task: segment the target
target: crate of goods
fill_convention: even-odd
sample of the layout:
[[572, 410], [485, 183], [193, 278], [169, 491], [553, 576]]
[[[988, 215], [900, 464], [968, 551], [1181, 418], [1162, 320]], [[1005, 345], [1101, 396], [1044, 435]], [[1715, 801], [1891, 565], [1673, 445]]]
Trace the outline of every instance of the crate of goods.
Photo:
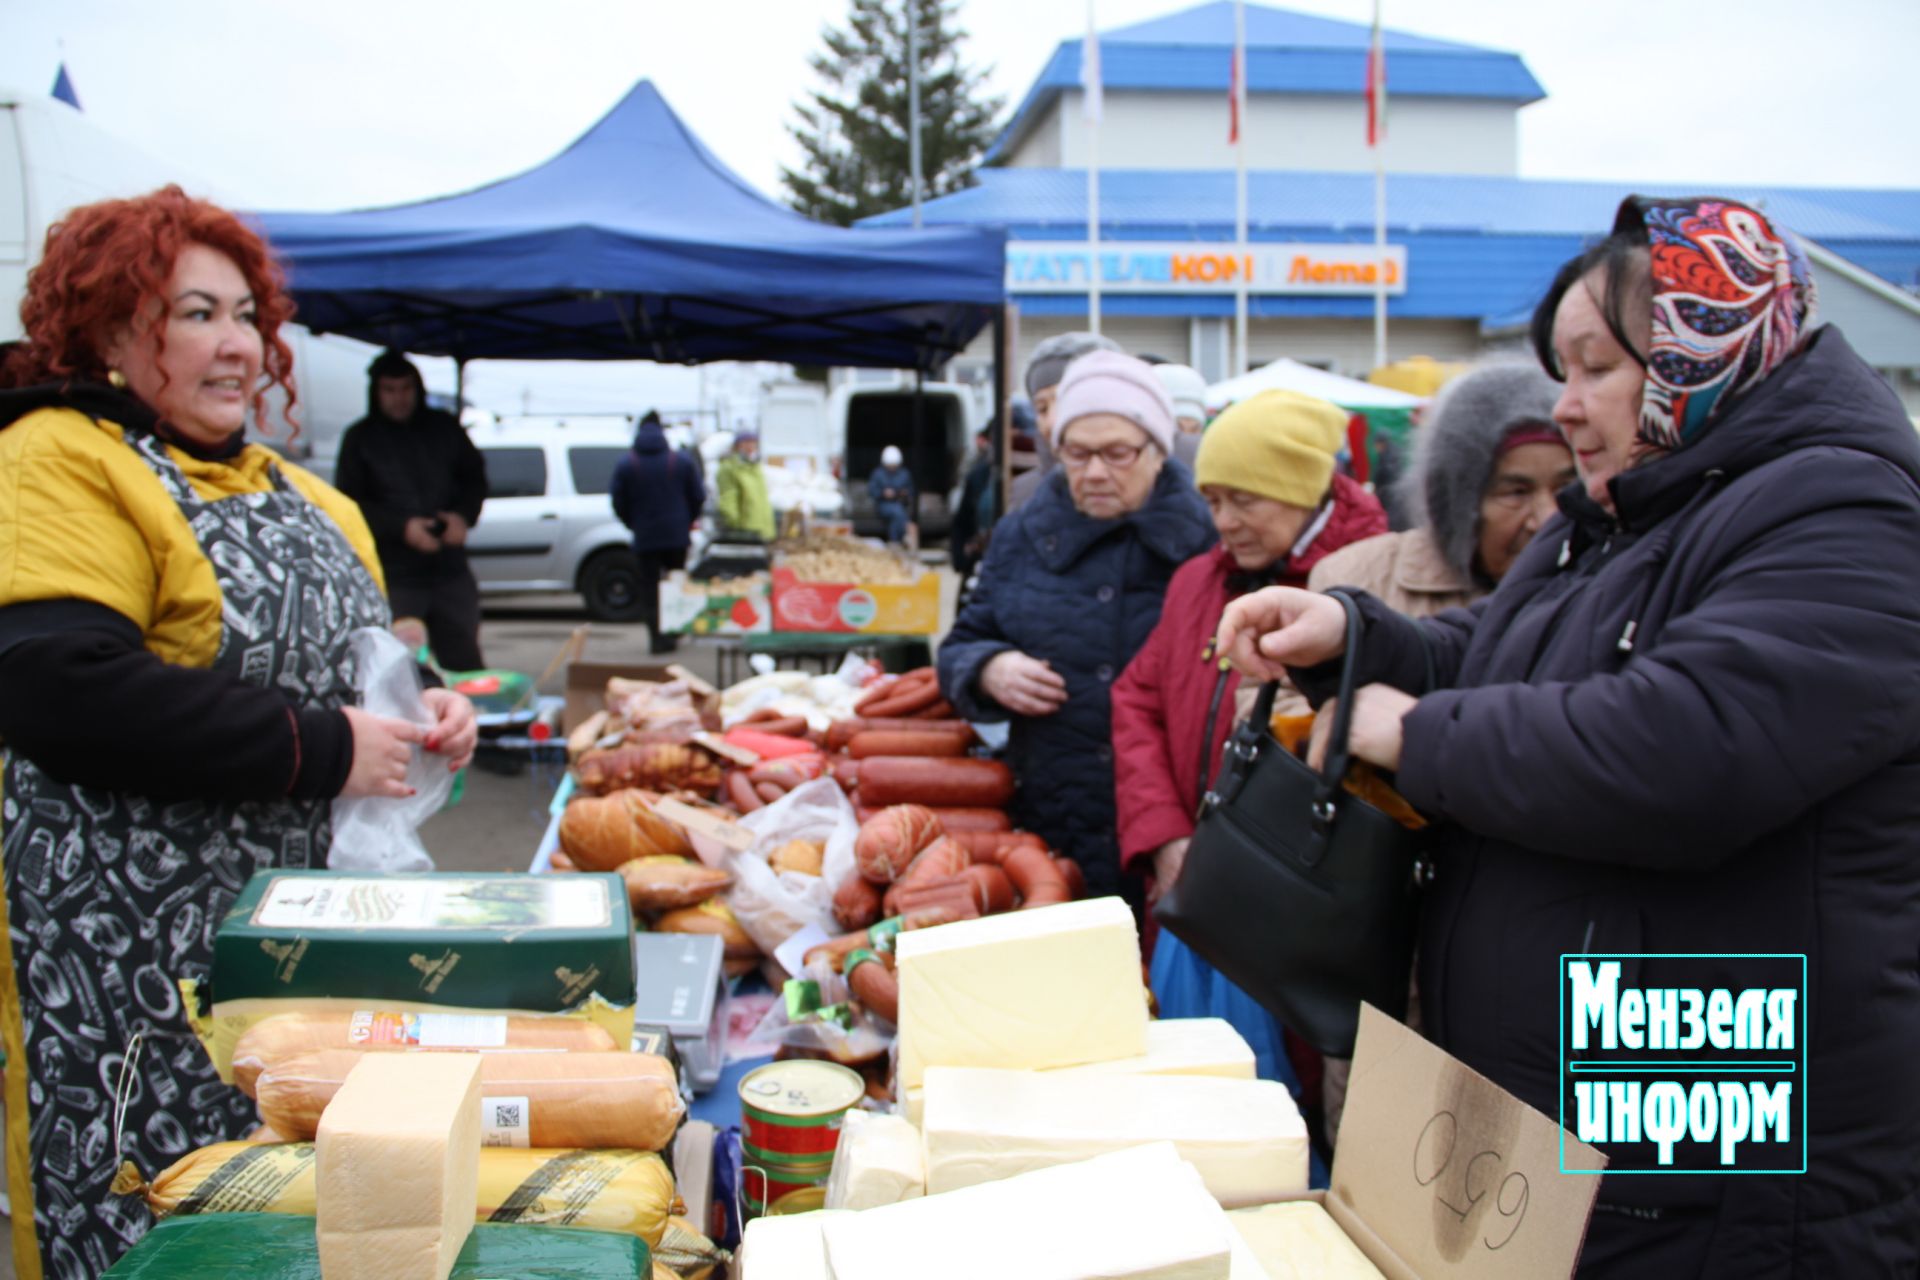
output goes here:
[[940, 612], [940, 576], [897, 554], [870, 543], [815, 535], [782, 547], [773, 572], [773, 629], [778, 632], [855, 633], [894, 635], [929, 635], [938, 631]]
[[257, 873], [231, 905], [216, 931], [210, 979], [181, 982], [191, 1020], [223, 1078], [231, 1079], [233, 1046], [254, 1024], [281, 1013], [324, 1011], [464, 1011], [480, 1013], [567, 1014], [591, 1018], [619, 1045], [631, 1043], [635, 992], [631, 912], [624, 882], [615, 874], [542, 875], [473, 873], [371, 874], [305, 870], [270, 870]]
[[659, 585], [661, 627], [666, 632], [699, 636], [767, 634], [772, 628], [771, 583], [765, 574], [756, 573], [743, 577], [697, 580], [680, 570], [669, 574]]

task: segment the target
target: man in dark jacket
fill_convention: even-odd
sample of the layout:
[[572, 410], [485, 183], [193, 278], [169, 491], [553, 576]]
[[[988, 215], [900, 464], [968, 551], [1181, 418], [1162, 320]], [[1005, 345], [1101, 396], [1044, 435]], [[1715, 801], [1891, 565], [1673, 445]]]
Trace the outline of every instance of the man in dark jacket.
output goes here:
[[[1489, 598], [1416, 624], [1365, 598], [1359, 693], [1352, 740], [1356, 755], [1393, 769], [1404, 797], [1443, 823], [1436, 878], [1424, 903], [1419, 976], [1427, 1031], [1447, 1050], [1547, 1115], [1557, 1115], [1565, 1088], [1559, 1054], [1561, 956], [1573, 953], [1623, 954], [1622, 989], [1738, 988], [1752, 983], [1752, 954], [1805, 954], [1808, 1039], [1788, 1162], [1806, 1150], [1805, 1173], [1726, 1176], [1705, 1143], [1677, 1153], [1670, 1176], [1605, 1176], [1582, 1256], [1581, 1277], [1817, 1278], [1920, 1275], [1920, 689], [1920, 444], [1895, 395], [1831, 327], [1809, 333], [1812, 295], [1803, 257], [1773, 236], [1760, 213], [1732, 202], [1631, 201], [1622, 210], [1616, 259], [1569, 263], [1541, 312], [1551, 323], [1550, 365], [1567, 369], [1557, 417], [1583, 477]], [[1224, 624], [1239, 663], [1266, 607], [1299, 607], [1296, 624], [1261, 640], [1262, 661], [1315, 661], [1336, 652], [1340, 610], [1322, 598], [1268, 592], [1233, 606]], [[1600, 1142], [1618, 1167], [1653, 1167], [1647, 1143]], [[1733, 220], [1742, 252], [1702, 253], [1691, 235], [1717, 235]], [[1647, 358], [1684, 336], [1693, 361]], [[1323, 694], [1328, 663], [1297, 674]], [[1652, 258], [1654, 332], [1645, 316]], [[1715, 278], [1732, 261], [1739, 288]]]
[[478, 638], [480, 619], [478, 588], [465, 551], [468, 534], [478, 520], [488, 491], [484, 459], [452, 415], [427, 407], [420, 371], [401, 352], [386, 351], [369, 368], [369, 410], [343, 436], [336, 467], [335, 485], [360, 506], [375, 537], [394, 617], [417, 617], [426, 623], [436, 662], [449, 671], [471, 671], [484, 666]]
[[615, 467], [610, 486], [610, 500], [617, 517], [633, 533], [633, 546], [641, 568], [639, 588], [653, 653], [671, 652], [679, 637], [661, 634], [659, 618], [659, 584], [664, 572], [685, 568], [692, 531], [704, 505], [704, 488], [699, 471], [690, 458], [671, 448], [658, 414], [650, 410], [640, 423], [632, 449]]
[[897, 446], [889, 445], [883, 449], [880, 467], [869, 475], [868, 490], [877, 517], [884, 522], [886, 540], [894, 545], [904, 541], [917, 509], [916, 486], [911, 472], [905, 467], [902, 451]]

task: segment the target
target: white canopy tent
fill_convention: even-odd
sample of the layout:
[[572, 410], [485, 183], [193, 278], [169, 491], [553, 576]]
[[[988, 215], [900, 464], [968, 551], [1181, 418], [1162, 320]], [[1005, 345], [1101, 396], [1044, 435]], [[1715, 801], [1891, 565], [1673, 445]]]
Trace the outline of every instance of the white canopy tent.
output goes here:
[[1410, 409], [1421, 402], [1421, 398], [1398, 390], [1344, 377], [1282, 357], [1243, 375], [1211, 385], [1207, 390], [1206, 403], [1209, 410], [1216, 410], [1263, 391], [1284, 389], [1318, 397], [1351, 411]]

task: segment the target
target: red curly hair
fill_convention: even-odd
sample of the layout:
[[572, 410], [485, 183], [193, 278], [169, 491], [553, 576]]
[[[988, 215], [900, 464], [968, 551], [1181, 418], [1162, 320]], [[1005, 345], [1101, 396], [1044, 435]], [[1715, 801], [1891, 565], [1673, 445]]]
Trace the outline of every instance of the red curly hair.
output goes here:
[[[291, 349], [278, 332], [294, 313], [283, 274], [262, 238], [232, 213], [212, 203], [187, 196], [176, 184], [147, 195], [99, 202], [74, 209], [49, 230], [42, 259], [30, 274], [20, 314], [25, 335], [0, 370], [0, 384], [17, 387], [57, 381], [104, 381], [108, 370], [100, 349], [112, 335], [158, 304], [164, 313], [167, 287], [180, 252], [193, 242], [225, 254], [239, 268], [253, 295], [267, 381], [252, 397], [255, 421], [265, 421], [265, 392], [274, 385], [285, 389], [288, 427], [298, 433], [291, 409], [296, 399]], [[164, 326], [155, 326], [156, 354], [165, 348]]]

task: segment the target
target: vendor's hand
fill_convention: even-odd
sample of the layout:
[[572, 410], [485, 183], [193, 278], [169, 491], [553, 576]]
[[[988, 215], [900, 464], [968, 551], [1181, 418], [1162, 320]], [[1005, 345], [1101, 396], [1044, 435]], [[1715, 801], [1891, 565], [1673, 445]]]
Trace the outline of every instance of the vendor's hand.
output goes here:
[[341, 793], [343, 797], [373, 796], [405, 799], [415, 793], [406, 781], [411, 761], [411, 744], [423, 741], [427, 731], [404, 720], [375, 715], [357, 707], [343, 709], [352, 733], [353, 755], [349, 775]]
[[1223, 614], [1216, 637], [1216, 651], [1246, 678], [1263, 682], [1284, 678], [1286, 667], [1310, 667], [1341, 655], [1345, 649], [1346, 617], [1344, 607], [1330, 596], [1294, 588], [1271, 587], [1240, 597], [1229, 604]]
[[444, 511], [437, 514], [443, 525], [443, 530], [440, 536], [440, 541], [447, 546], [464, 546], [470, 531], [470, 526], [464, 517], [455, 512]]
[[1067, 697], [1065, 681], [1046, 661], [1033, 658], [1017, 650], [1007, 650], [998, 654], [984, 666], [979, 682], [989, 697], [1008, 710], [1022, 716], [1039, 717], [1053, 714], [1065, 704]]
[[[1403, 745], [1403, 718], [1417, 703], [1417, 698], [1389, 685], [1376, 683], [1367, 685], [1356, 691], [1349, 737], [1350, 756], [1391, 771], [1398, 769]], [[1331, 699], [1321, 707], [1314, 723], [1309, 745], [1308, 762], [1315, 771], [1323, 768], [1339, 699]]]
[[1148, 890], [1149, 903], [1156, 901], [1170, 889], [1178, 877], [1191, 841], [1191, 837], [1183, 837], [1165, 843], [1153, 852], [1153, 881]]
[[441, 541], [432, 531], [433, 517], [417, 516], [409, 519], [404, 527], [403, 538], [407, 545], [417, 551], [428, 554], [438, 552], [441, 548]]
[[433, 728], [427, 731], [423, 746], [430, 752], [448, 757], [448, 771], [458, 771], [471, 761], [477, 741], [478, 731], [476, 712], [470, 700], [457, 692], [443, 688], [434, 688], [423, 691], [425, 704], [436, 720]]

